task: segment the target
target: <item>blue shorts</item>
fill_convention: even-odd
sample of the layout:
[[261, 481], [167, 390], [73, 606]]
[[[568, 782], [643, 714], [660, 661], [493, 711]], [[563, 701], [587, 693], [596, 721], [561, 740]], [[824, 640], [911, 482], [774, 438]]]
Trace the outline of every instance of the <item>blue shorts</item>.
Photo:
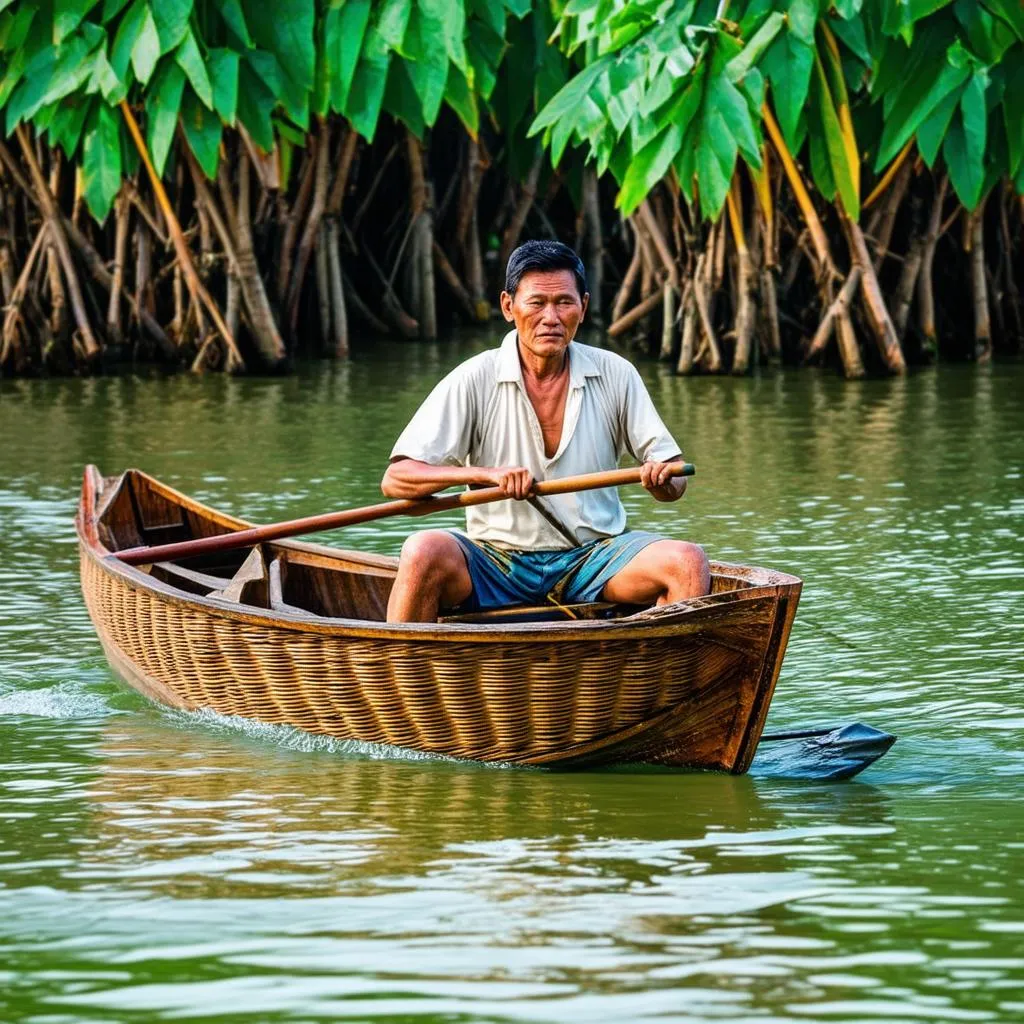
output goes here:
[[627, 531], [620, 535], [590, 542], [572, 549], [528, 551], [502, 549], [484, 541], [473, 541], [459, 531], [448, 531], [462, 547], [473, 586], [473, 593], [460, 609], [467, 611], [483, 611], [512, 605], [569, 604], [597, 601], [606, 583], [646, 547], [664, 538], [646, 531]]

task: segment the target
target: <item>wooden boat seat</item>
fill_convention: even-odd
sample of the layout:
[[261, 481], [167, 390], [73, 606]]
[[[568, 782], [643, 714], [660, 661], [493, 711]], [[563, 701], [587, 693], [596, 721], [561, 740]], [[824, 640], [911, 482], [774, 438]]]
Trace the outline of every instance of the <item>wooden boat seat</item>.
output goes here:
[[222, 589], [228, 581], [225, 578], [196, 570], [187, 568], [172, 562], [155, 562], [151, 568], [151, 575], [174, 586], [187, 585], [182, 587], [192, 593], [206, 594]]
[[269, 605], [272, 610], [276, 611], [309, 615], [316, 614], [306, 609], [300, 608], [284, 600], [284, 593], [283, 578], [286, 572], [286, 564], [280, 555], [271, 560], [268, 573], [269, 593]]
[[638, 606], [604, 602], [590, 602], [560, 606], [550, 605], [531, 606], [519, 605], [485, 611], [442, 616], [438, 618], [438, 623], [482, 623], [559, 621], [563, 620], [610, 619], [634, 613], [638, 610]]
[[208, 596], [236, 603], [265, 608], [269, 608], [269, 577], [266, 563], [261, 546], [257, 545], [251, 551], [227, 585], [212, 591]]

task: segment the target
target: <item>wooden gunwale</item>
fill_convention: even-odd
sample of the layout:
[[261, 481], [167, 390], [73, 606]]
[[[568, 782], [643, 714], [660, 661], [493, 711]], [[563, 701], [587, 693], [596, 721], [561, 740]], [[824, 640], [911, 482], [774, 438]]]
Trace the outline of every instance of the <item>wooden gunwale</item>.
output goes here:
[[[588, 634], [618, 640], [682, 635], [699, 629], [710, 620], [718, 620], [727, 608], [765, 598], [775, 601], [802, 585], [798, 578], [777, 571], [723, 563], [712, 563], [712, 573], [722, 568], [728, 576], [740, 573], [746, 578], [768, 577], [763, 583], [740, 590], [727, 591], [671, 606], [665, 606], [622, 619], [516, 623], [501, 626], [470, 623], [378, 623], [363, 619], [337, 618], [251, 607], [243, 610], [234, 604], [211, 597], [185, 593], [114, 557], [103, 545], [96, 529], [96, 489], [88, 470], [76, 525], [86, 555], [127, 587], [155, 594], [169, 603], [199, 609], [218, 617], [296, 632], [400, 640], [481, 642], [574, 640]], [[398, 559], [292, 540], [274, 542], [275, 547], [328, 557], [335, 566], [341, 559], [395, 572]], [[137, 475], [165, 497], [232, 530], [249, 526], [245, 521], [218, 512], [137, 470], [125, 471]]]

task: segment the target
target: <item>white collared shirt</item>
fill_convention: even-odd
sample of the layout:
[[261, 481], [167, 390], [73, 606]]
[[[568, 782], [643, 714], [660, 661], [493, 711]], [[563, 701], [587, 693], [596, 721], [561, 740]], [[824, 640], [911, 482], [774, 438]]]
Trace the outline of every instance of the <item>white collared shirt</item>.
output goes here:
[[[406, 457], [434, 465], [526, 467], [538, 481], [615, 469], [626, 451], [639, 462], [669, 460], [682, 451], [663, 423], [635, 367], [619, 355], [573, 341], [567, 350], [570, 376], [561, 439], [553, 458], [546, 457], [540, 424], [523, 384], [516, 330], [506, 334], [501, 346], [473, 357], [452, 370], [426, 398], [392, 448], [391, 459]], [[527, 502], [511, 499], [466, 509], [467, 533], [472, 539], [488, 541], [501, 547], [528, 550], [567, 549], [570, 542]], [[580, 543], [620, 535], [626, 528], [626, 514], [615, 487], [543, 498], [548, 508]]]

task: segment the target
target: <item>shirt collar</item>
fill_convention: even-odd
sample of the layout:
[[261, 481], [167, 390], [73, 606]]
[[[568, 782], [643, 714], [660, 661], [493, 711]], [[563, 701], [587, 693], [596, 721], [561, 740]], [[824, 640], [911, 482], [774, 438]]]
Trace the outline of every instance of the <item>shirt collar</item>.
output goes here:
[[[522, 376], [518, 348], [517, 332], [513, 328], [503, 339], [498, 356], [496, 378], [497, 382], [522, 382]], [[601, 377], [601, 371], [585, 345], [573, 341], [568, 348], [571, 389], [585, 387], [587, 377]]]

